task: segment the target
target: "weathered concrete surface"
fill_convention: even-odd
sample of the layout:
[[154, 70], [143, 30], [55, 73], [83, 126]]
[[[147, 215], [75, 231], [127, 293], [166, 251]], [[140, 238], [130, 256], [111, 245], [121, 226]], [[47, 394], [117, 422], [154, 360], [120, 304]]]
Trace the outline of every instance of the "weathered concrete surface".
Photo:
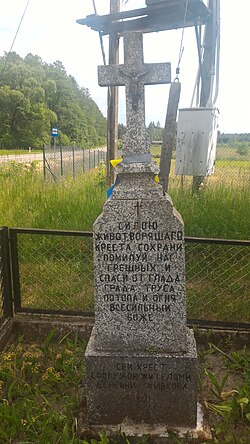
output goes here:
[[139, 351], [132, 352], [123, 350], [119, 351], [97, 351], [95, 345], [96, 334], [93, 330], [85, 355], [87, 384], [86, 388], [88, 401], [88, 417], [90, 424], [118, 424], [128, 420], [137, 423], [144, 422], [150, 424], [165, 424], [169, 426], [196, 427], [197, 413], [197, 357], [195, 341], [192, 330], [188, 330], [187, 338], [188, 346], [188, 353], [163, 353]]

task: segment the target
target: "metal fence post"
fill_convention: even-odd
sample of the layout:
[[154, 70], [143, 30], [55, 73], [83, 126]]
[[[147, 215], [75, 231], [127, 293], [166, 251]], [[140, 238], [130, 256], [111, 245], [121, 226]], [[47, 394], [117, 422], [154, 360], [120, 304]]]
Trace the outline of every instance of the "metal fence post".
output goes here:
[[61, 175], [63, 178], [63, 157], [62, 146], [60, 143], [60, 167]]
[[20, 311], [21, 307], [21, 300], [20, 283], [19, 266], [18, 255], [18, 251], [17, 234], [15, 230], [16, 229], [9, 229], [9, 233], [10, 247], [11, 255], [12, 275], [13, 295], [14, 307], [14, 311], [16, 312]]
[[3, 307], [3, 311], [4, 317], [13, 317], [12, 291], [11, 279], [10, 258], [9, 242], [8, 235], [8, 228], [3, 226], [0, 231], [2, 251], [2, 270], [3, 285], [2, 289]]
[[82, 163], [82, 170], [84, 174], [85, 171], [85, 152], [84, 154], [85, 150], [83, 147], [82, 152], [83, 152]]
[[43, 143], [43, 169], [44, 181], [46, 178], [46, 161], [45, 150], [45, 146]]
[[75, 179], [75, 155], [74, 146], [72, 146], [72, 169], [73, 179]]

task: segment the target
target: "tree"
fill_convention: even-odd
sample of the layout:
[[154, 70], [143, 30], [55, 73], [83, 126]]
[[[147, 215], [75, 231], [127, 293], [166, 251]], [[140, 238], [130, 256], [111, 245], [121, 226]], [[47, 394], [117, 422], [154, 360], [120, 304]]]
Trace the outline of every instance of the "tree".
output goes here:
[[63, 64], [59, 61], [49, 64], [44, 63], [40, 57], [36, 55], [29, 54], [23, 59], [14, 52], [6, 55], [0, 59], [0, 135], [1, 146], [8, 148], [17, 147], [40, 146], [44, 143], [49, 143], [51, 127], [57, 124], [62, 141], [72, 144], [76, 144], [84, 147], [106, 143], [106, 120], [91, 97], [87, 88], [80, 88], [75, 79], [67, 74]]
[[154, 121], [150, 122], [147, 128], [147, 132], [149, 136], [151, 142], [154, 141], [162, 141], [163, 133], [163, 127], [162, 129], [159, 120], [156, 125]]

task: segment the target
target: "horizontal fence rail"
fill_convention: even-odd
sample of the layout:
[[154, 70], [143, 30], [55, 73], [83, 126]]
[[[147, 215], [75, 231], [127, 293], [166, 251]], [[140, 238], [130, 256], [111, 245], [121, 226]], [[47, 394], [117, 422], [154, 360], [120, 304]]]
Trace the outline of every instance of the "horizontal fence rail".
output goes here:
[[[94, 315], [94, 274], [92, 232], [12, 228], [9, 231], [11, 250], [15, 312], [74, 314], [90, 316]], [[250, 241], [245, 241], [186, 237], [186, 269], [187, 311], [190, 324], [214, 325], [222, 326], [226, 323], [232, 327], [250, 328], [249, 289], [249, 251]]]

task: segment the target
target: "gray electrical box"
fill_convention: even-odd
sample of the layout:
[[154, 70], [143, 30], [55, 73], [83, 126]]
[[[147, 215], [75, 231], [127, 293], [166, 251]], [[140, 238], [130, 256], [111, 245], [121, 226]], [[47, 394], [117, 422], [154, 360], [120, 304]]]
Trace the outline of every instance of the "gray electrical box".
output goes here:
[[218, 113], [216, 108], [185, 108], [179, 110], [177, 135], [176, 152], [175, 175], [206, 176], [213, 174], [216, 155], [217, 131], [217, 125]]

